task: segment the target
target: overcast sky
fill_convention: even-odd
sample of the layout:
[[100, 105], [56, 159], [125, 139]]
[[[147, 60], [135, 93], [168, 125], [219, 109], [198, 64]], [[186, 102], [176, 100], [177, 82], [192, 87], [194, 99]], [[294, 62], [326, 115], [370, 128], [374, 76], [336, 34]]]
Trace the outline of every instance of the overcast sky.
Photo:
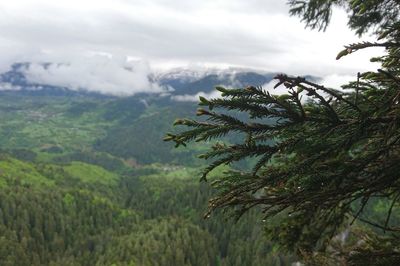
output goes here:
[[[33, 67], [28, 74], [31, 79], [55, 84], [79, 87], [87, 86], [102, 91], [119, 90], [123, 92], [147, 90], [159, 91], [158, 86], [149, 86], [143, 77], [150, 72], [175, 67], [226, 67], [233, 66], [253, 68], [296, 75], [310, 74], [340, 81], [355, 75], [358, 71], [374, 68], [367, 58], [378, 51], [361, 52], [336, 61], [335, 57], [344, 45], [359, 40], [346, 26], [346, 14], [340, 10], [335, 10], [331, 25], [325, 33], [305, 29], [299, 18], [289, 16], [285, 0], [106, 0], [1, 0], [0, 5], [0, 71], [6, 70], [11, 63], [24, 61], [35, 62], [53, 62], [66, 64], [47, 70]], [[134, 76], [123, 67], [134, 69]], [[130, 88], [131, 83], [137, 83], [136, 88]]]

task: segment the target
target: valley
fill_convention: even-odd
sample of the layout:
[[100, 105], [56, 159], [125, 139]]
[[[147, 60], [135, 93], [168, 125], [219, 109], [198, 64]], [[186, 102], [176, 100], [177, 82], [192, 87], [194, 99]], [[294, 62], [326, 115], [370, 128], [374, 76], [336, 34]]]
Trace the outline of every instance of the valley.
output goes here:
[[[36, 90], [0, 91], [0, 236], [0, 265], [287, 265], [296, 260], [293, 256], [279, 252], [273, 243], [263, 238], [262, 219], [256, 212], [251, 212], [236, 223], [222, 214], [216, 214], [208, 219], [202, 219], [207, 207], [207, 200], [214, 194], [208, 183], [199, 183], [199, 175], [203, 162], [196, 157], [207, 147], [197, 144], [188, 149], [175, 149], [173, 145], [162, 141], [165, 132], [177, 130], [171, 127], [175, 118], [195, 114], [196, 105], [192, 102], [175, 101], [171, 97], [154, 95], [140, 95], [121, 97], [53, 88], [48, 91]], [[218, 175], [229, 168], [225, 167], [214, 170], [213, 175]], [[14, 80], [14, 85], [22, 80]], [[204, 84], [212, 87], [217, 84]]]

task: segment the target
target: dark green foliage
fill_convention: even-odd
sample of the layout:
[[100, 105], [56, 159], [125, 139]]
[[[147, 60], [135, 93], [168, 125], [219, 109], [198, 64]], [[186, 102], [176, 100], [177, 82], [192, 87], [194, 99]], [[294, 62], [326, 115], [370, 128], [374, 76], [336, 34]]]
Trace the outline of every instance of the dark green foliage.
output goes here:
[[171, 265], [217, 265], [218, 254], [215, 239], [209, 234], [198, 227], [183, 220], [175, 219], [164, 219], [162, 220], [153, 220], [141, 225], [141, 230], [118, 238], [113, 238], [109, 249], [101, 256], [97, 262], [100, 265], [110, 265], [114, 263], [118, 265], [162, 265], [166, 266]]
[[63, 153], [63, 149], [61, 147], [57, 146], [49, 146], [51, 147], [46, 147], [41, 149], [41, 150], [39, 151], [44, 152], [50, 153], [57, 154]]
[[137, 225], [138, 217], [133, 211], [128, 216], [107, 201], [98, 200], [92, 195], [85, 192], [74, 191], [70, 193], [64, 193], [34, 190], [16, 185], [12, 188], [0, 191], [1, 220], [0, 218], [1, 243], [0, 260], [2, 265], [28, 265], [31, 261], [35, 265], [45, 265], [60, 257], [73, 258], [76, 264], [85, 265], [92, 264], [95, 248], [91, 243], [97, 238], [103, 238], [112, 230], [120, 229], [122, 225], [125, 229], [125, 233], [130, 232]]
[[173, 146], [163, 144], [162, 139], [164, 132], [170, 129], [172, 123], [176, 116], [182, 115], [187, 113], [188, 108], [187, 104], [178, 104], [173, 108], [169, 107], [157, 108], [138, 118], [128, 123], [124, 122], [108, 131], [106, 137], [97, 141], [95, 147], [97, 150], [104, 151], [123, 158], [135, 158], [140, 164], [147, 163], [157, 162], [166, 163], [175, 163], [187, 165], [196, 161], [192, 151], [185, 150], [177, 152], [173, 150]]
[[87, 112], [95, 111], [98, 107], [98, 103], [94, 102], [85, 102], [81, 103], [74, 103], [66, 112], [67, 115], [70, 115], [74, 117], [79, 116]]
[[[379, 249], [379, 239], [367, 247], [352, 246], [358, 252], [348, 253], [347, 261], [352, 262], [366, 254], [373, 256], [387, 256], [385, 262], [394, 266], [399, 257], [396, 234], [400, 230], [390, 224], [392, 213], [399, 206], [400, 184], [400, 110], [399, 99], [400, 69], [399, 14], [398, 1], [290, 1], [292, 14], [300, 15], [309, 27], [325, 29], [334, 5], [345, 6], [350, 14], [349, 26], [361, 34], [374, 25], [380, 42], [365, 42], [348, 45], [336, 58], [370, 47], [385, 47], [385, 55], [371, 60], [382, 63], [381, 68], [374, 72], [361, 73], [356, 81], [343, 86], [344, 91], [327, 88], [301, 77], [276, 75], [277, 86], [285, 86], [288, 94], [274, 95], [260, 87], [251, 86], [241, 89], [215, 88], [222, 93], [222, 98], [208, 99], [201, 97], [197, 115], [207, 119], [177, 119], [175, 125], [183, 125], [188, 129], [178, 134], [168, 133], [164, 140], [175, 142], [176, 146], [185, 146], [189, 141], [206, 142], [231, 134], [243, 133], [246, 137], [239, 142], [232, 144], [218, 142], [199, 158], [214, 160], [203, 170], [202, 181], [216, 167], [251, 157], [257, 158], [254, 168], [243, 171], [228, 171], [223, 175], [212, 179], [212, 185], [219, 193], [209, 201], [209, 213], [220, 208], [233, 212], [238, 218], [254, 207], [260, 208], [267, 223], [266, 229], [270, 237], [286, 249], [295, 250], [304, 256], [313, 252], [326, 250], [334, 237], [357, 221], [382, 229], [389, 234], [392, 246], [384, 251]], [[383, 220], [371, 220], [365, 216], [365, 205], [371, 200], [378, 197], [389, 203], [390, 207], [386, 209]], [[240, 119], [240, 113], [249, 114], [250, 120]], [[235, 110], [228, 115], [220, 110]]]
[[105, 111], [103, 115], [104, 119], [113, 121], [115, 120], [119, 120], [122, 118], [131, 122], [138, 117], [145, 111], [146, 107], [144, 103], [138, 98], [134, 97], [129, 97], [120, 99], [108, 103]]
[[[0, 265], [187, 265], [288, 265], [296, 259], [292, 256], [287, 256], [276, 252], [272, 243], [264, 241], [260, 233], [262, 229], [257, 214], [249, 214], [239, 225], [224, 221], [223, 217], [207, 221], [202, 218], [206, 200], [212, 193], [208, 187], [186, 178], [167, 179], [164, 172], [155, 168], [151, 171], [135, 171], [134, 176], [119, 177], [117, 182], [106, 183], [81, 176], [81, 179], [73, 178], [67, 170], [69, 165], [23, 163], [5, 155], [1, 159], [0, 186]], [[99, 167], [92, 166], [94, 172]]]
[[218, 213], [213, 213], [213, 219], [203, 219], [203, 213], [206, 207], [204, 203], [213, 194], [206, 184], [197, 184], [192, 181], [186, 180], [167, 180], [160, 178], [154, 178], [144, 177], [141, 181], [134, 179], [127, 180], [127, 187], [135, 187], [128, 199], [127, 204], [136, 210], [140, 210], [147, 219], [158, 219], [165, 216], [180, 217], [184, 217], [208, 232], [217, 239], [217, 248], [220, 253], [222, 265], [288, 265], [295, 260], [295, 256], [284, 255], [274, 251], [276, 247], [273, 243], [264, 239], [262, 229], [260, 217], [256, 212], [251, 212], [244, 216], [241, 220], [236, 223], [232, 221], [226, 220], [222, 214]]
[[73, 161], [79, 161], [100, 166], [110, 171], [120, 172], [124, 172], [124, 170], [128, 171], [126, 166], [121, 159], [112, 156], [108, 154], [102, 153], [98, 153], [86, 151], [78, 151], [63, 156], [55, 157], [52, 161], [59, 163], [67, 163]]
[[395, 0], [289, 0], [288, 2], [291, 7], [290, 13], [293, 15], [298, 15], [305, 22], [307, 27], [320, 30], [325, 30], [329, 23], [333, 7], [336, 6], [342, 7], [346, 9], [349, 15], [349, 19], [348, 24], [350, 28], [355, 30], [357, 34], [361, 35], [367, 32], [370, 28], [374, 28], [375, 32], [379, 34], [383, 31], [391, 27], [397, 23], [400, 15], [399, 2]]
[[37, 155], [36, 153], [30, 150], [24, 149], [13, 149], [8, 151], [8, 153], [14, 157], [21, 160], [26, 161], [33, 161], [36, 159]]

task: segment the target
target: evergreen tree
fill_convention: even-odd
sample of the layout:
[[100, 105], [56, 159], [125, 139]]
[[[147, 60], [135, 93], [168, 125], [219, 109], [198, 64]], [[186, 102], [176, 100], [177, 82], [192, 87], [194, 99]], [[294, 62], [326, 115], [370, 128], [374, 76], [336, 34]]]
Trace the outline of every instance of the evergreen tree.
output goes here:
[[[288, 94], [275, 95], [261, 87], [250, 87], [239, 89], [215, 88], [222, 93], [221, 98], [209, 99], [201, 97], [197, 114], [199, 119], [177, 119], [174, 125], [182, 125], [189, 129], [176, 134], [168, 133], [164, 140], [173, 141], [179, 146], [191, 141], [207, 142], [229, 134], [240, 134], [244, 136], [242, 142], [232, 144], [213, 140], [213, 147], [199, 157], [213, 161], [204, 169], [201, 180], [207, 180], [208, 173], [220, 165], [229, 164], [252, 157], [257, 159], [252, 170], [229, 170], [223, 175], [212, 179], [212, 185], [217, 189], [217, 195], [210, 199], [208, 217], [212, 211], [220, 208], [234, 212], [237, 218], [254, 207], [261, 209], [269, 236], [283, 247], [297, 252], [305, 257], [333, 246], [334, 240], [348, 227], [355, 224], [366, 224], [374, 228], [367, 234], [365, 228], [358, 237], [363, 239], [345, 250], [339, 260], [359, 265], [368, 261], [369, 265], [396, 265], [400, 260], [398, 233], [400, 229], [391, 218], [399, 210], [400, 190], [400, 40], [399, 1], [391, 0], [306, 0], [290, 0], [291, 14], [300, 16], [307, 26], [315, 29], [324, 30], [328, 25], [333, 7], [338, 6], [345, 9], [349, 16], [348, 26], [361, 36], [371, 28], [377, 38], [377, 42], [361, 42], [348, 45], [338, 54], [337, 59], [363, 49], [371, 47], [382, 47], [386, 50], [383, 56], [375, 57], [370, 60], [382, 64], [378, 70], [359, 74], [354, 81], [342, 86], [341, 90], [325, 87], [301, 77], [294, 77], [281, 74], [276, 76], [277, 83], [275, 87], [284, 86]], [[369, 207], [378, 197], [386, 207], [383, 218], [369, 219], [367, 211]], [[383, 235], [375, 229], [381, 229], [387, 234]], [[335, 264], [336, 255], [330, 262]]]

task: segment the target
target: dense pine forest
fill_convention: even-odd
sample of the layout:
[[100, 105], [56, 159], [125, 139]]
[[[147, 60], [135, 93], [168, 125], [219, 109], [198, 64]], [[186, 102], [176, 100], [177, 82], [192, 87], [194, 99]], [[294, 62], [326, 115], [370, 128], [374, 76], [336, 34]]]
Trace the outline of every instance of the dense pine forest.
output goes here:
[[[199, 145], [191, 150], [175, 150], [173, 146], [162, 142], [163, 133], [170, 129], [175, 117], [187, 114], [194, 104], [175, 102], [173, 106], [168, 100], [151, 97], [118, 98], [76, 93], [72, 95], [29, 95], [19, 92], [3, 92], [0, 98], [1, 127], [0, 194], [0, 265], [214, 265], [289, 265], [297, 258], [277, 250], [274, 244], [263, 237], [262, 218], [255, 212], [250, 213], [236, 223], [222, 214], [217, 214], [209, 219], [204, 219], [208, 199], [214, 194], [208, 184], [198, 183], [200, 167], [194, 153], [205, 148]], [[220, 168], [215, 174], [220, 173], [226, 169]]]

